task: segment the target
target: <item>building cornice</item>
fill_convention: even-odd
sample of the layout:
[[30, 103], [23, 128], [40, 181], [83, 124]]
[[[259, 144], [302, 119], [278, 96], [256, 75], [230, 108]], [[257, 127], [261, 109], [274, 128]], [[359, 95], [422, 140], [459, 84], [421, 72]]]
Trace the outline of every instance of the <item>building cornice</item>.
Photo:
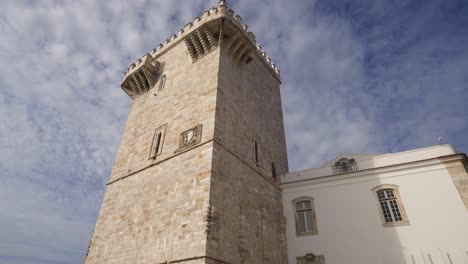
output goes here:
[[427, 167], [437, 165], [442, 165], [448, 163], [465, 160], [467, 160], [466, 154], [462, 153], [455, 153], [457, 154], [452, 154], [414, 161], [410, 162], [394, 164], [390, 165], [372, 168], [350, 172], [338, 174], [325, 175], [323, 176], [305, 179], [301, 179], [294, 181], [290, 181], [286, 183], [282, 183], [281, 186], [283, 188], [294, 187], [310, 184], [314, 184], [349, 179], [368, 176], [370, 175], [387, 173], [416, 168]]

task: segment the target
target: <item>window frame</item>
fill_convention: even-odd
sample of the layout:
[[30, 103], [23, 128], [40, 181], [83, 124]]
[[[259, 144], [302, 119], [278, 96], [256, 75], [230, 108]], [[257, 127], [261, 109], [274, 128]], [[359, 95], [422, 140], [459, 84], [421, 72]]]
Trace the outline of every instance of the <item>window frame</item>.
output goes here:
[[[315, 206], [314, 201], [316, 200], [312, 197], [308, 197], [304, 196], [292, 200], [292, 205], [294, 216], [295, 222], [296, 236], [308, 236], [317, 235], [319, 234], [318, 229], [316, 214]], [[304, 232], [300, 232], [297, 205], [297, 204], [301, 202], [310, 202], [311, 211], [312, 231]]]
[[163, 91], [165, 88], [167, 77], [166, 79], [166, 74], [162, 75], [159, 81], [158, 87], [158, 91]]
[[[410, 224], [407, 213], [402, 200], [399, 190], [399, 186], [392, 184], [382, 184], [372, 188], [372, 189], [376, 202], [379, 213], [383, 226], [384, 227], [390, 227], [405, 226]], [[378, 195], [378, 191], [379, 192], [385, 190], [392, 190], [394, 195], [394, 200], [396, 201], [402, 220], [400, 221], [387, 222], [384, 215], [383, 209], [381, 204], [381, 200]], [[394, 218], [392, 211], [392, 218]]]
[[[156, 128], [152, 138], [149, 154], [149, 159], [152, 160], [156, 159], [157, 157], [158, 156], [162, 154], [163, 145], [164, 141], [167, 124], [165, 124], [161, 126], [157, 128]], [[157, 136], [160, 132], [161, 134], [161, 136], [159, 142], [158, 148], [155, 153], [153, 150], [153, 149]]]

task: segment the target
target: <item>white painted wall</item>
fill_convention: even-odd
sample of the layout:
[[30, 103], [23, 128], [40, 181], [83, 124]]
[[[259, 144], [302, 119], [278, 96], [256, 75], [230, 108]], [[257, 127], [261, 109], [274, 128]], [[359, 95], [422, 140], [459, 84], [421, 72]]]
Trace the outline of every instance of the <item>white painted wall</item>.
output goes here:
[[[443, 163], [436, 161], [412, 164], [395, 169], [377, 169], [373, 172], [362, 173], [358, 172], [344, 175], [321, 178], [313, 177], [296, 182], [290, 181], [282, 186], [285, 215], [287, 219], [287, 236], [289, 260], [290, 264], [296, 263], [296, 258], [310, 252], [325, 256], [326, 264], [343, 264], [347, 263], [358, 264], [397, 264], [402, 263], [431, 264], [429, 253], [434, 264], [451, 264], [446, 253], [450, 254], [453, 264], [468, 264], [468, 213]], [[382, 184], [397, 184], [410, 222], [409, 226], [389, 227], [384, 228], [380, 215], [380, 208], [374, 194], [371, 189]], [[296, 237], [294, 215], [292, 200], [302, 196], [314, 197], [319, 235]], [[433, 149], [429, 149], [436, 156], [440, 155]], [[402, 159], [397, 157], [394, 161], [401, 163]]]

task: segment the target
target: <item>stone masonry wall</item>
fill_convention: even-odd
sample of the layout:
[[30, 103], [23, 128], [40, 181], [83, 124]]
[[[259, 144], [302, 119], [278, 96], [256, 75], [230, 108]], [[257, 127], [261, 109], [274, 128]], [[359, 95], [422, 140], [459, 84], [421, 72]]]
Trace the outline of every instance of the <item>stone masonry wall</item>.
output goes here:
[[168, 260], [176, 260], [205, 255], [206, 232], [205, 219], [209, 191], [212, 145], [207, 143], [195, 151], [187, 152], [168, 161], [108, 186], [86, 263], [163, 263]]
[[[149, 92], [134, 99], [109, 182], [85, 263], [261, 263], [285, 264], [287, 260], [284, 221], [279, 183], [280, 175], [288, 171], [286, 148], [279, 86], [280, 82], [257, 52], [252, 54], [253, 60], [248, 64], [235, 64], [226, 49], [220, 47], [193, 63], [184, 44], [179, 43], [157, 59], [161, 66], [159, 76], [166, 75], [166, 84], [162, 92], [158, 90], [159, 80]], [[191, 149], [179, 152], [180, 133], [202, 124], [201, 142]], [[166, 125], [161, 154], [154, 159], [148, 159], [155, 129]], [[213, 209], [209, 218], [209, 208]]]
[[[219, 52], [214, 51], [193, 64], [184, 43], [179, 43], [157, 60], [161, 63], [161, 75], [166, 74], [166, 84], [164, 90], [158, 91], [159, 82], [150, 91], [134, 100], [117, 155], [85, 263], [161, 263], [206, 256], [206, 218], [209, 196], [213, 146], [214, 122], [218, 74]], [[201, 142], [194, 148], [185, 152], [177, 152], [181, 133], [200, 124], [203, 125]], [[161, 153], [155, 160], [148, 159], [155, 129], [165, 124], [167, 127]], [[206, 263], [205, 259], [184, 260], [185, 263]]]
[[[254, 55], [252, 61], [247, 65], [234, 64], [230, 54], [223, 49], [221, 53], [215, 129], [215, 138], [213, 158], [213, 172], [211, 182], [210, 203], [214, 208], [214, 219], [211, 225], [208, 246], [208, 256], [231, 263], [271, 263], [282, 264], [287, 263], [286, 245], [279, 179], [280, 174], [288, 171], [287, 159], [279, 85], [279, 81], [267, 69], [260, 59]], [[258, 145], [258, 165], [255, 159], [255, 140]], [[277, 179], [272, 176], [272, 162], [275, 163]]]
[[[218, 77], [219, 51], [212, 52], [195, 63], [193, 63], [183, 42], [181, 42], [157, 60], [160, 62], [160, 73], [166, 75], [166, 82], [164, 90], [158, 91], [159, 81], [155, 84], [155, 88], [134, 100], [130, 110], [126, 126], [115, 161], [110, 182], [114, 181], [131, 173], [166, 159], [173, 156], [179, 145], [180, 133], [203, 123], [202, 142], [213, 139], [214, 129], [214, 116], [216, 104], [216, 90]], [[167, 123], [167, 129], [163, 144], [162, 154], [154, 160], [148, 159], [155, 129]]]
[[468, 184], [467, 161], [465, 160], [463, 161], [452, 162], [447, 164], [446, 165], [447, 169], [452, 178], [453, 181], [462, 200], [467, 210], [468, 210]]

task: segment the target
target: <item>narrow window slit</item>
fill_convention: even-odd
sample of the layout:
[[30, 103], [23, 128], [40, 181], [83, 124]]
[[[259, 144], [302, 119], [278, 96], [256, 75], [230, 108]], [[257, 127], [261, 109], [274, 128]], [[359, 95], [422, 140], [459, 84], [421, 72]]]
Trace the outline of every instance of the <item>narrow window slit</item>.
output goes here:
[[160, 80], [159, 88], [158, 89], [159, 91], [164, 90], [166, 81], [166, 75], [163, 75]]
[[276, 168], [275, 169], [275, 164], [276, 163], [272, 162], [272, 177], [275, 179], [277, 179]]
[[258, 167], [259, 162], [258, 149], [258, 145], [257, 141], [254, 142], [255, 146], [254, 145], [255, 149], [255, 162]]
[[156, 159], [157, 156], [161, 154], [165, 131], [166, 129], [166, 125], [165, 125], [156, 129], [153, 137], [152, 146], [151, 144], [149, 159]]

